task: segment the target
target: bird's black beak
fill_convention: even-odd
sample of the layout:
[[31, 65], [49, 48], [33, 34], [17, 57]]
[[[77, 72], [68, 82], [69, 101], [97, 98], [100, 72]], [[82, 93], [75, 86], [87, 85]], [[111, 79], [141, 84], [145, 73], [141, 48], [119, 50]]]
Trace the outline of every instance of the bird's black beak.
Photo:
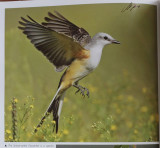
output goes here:
[[120, 44], [120, 42], [116, 40], [113, 40], [112, 43], [116, 44]]

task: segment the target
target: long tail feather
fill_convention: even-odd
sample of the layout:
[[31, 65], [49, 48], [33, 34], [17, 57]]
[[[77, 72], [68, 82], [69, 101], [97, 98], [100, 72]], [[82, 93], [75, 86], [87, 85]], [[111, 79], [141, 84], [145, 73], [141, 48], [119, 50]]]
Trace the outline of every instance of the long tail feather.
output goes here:
[[[55, 121], [55, 123], [54, 127], [56, 126], [56, 134], [58, 131], [58, 119], [59, 121], [58, 117], [59, 118], [57, 113], [58, 111], [60, 99], [60, 97], [58, 97], [55, 101], [54, 99], [53, 105], [53, 109], [52, 107], [53, 111], [53, 121]], [[53, 127], [53, 132], [54, 130], [54, 129]]]
[[36, 133], [39, 127], [41, 127], [41, 126], [48, 115], [53, 111], [55, 103], [54, 101], [57, 100], [58, 97], [59, 99], [58, 94], [61, 88], [59, 87], [57, 91], [50, 104], [44, 115], [41, 119], [41, 120], [34, 131]]

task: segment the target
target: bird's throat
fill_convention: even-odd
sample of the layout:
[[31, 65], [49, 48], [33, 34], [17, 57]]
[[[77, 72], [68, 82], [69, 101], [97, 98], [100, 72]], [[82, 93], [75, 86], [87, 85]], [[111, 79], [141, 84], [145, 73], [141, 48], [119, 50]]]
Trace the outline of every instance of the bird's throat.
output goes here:
[[93, 47], [95, 48], [91, 48], [90, 51], [90, 58], [89, 58], [87, 63], [89, 64], [87, 64], [88, 68], [89, 68], [93, 70], [94, 69], [99, 65], [102, 53], [103, 47]]

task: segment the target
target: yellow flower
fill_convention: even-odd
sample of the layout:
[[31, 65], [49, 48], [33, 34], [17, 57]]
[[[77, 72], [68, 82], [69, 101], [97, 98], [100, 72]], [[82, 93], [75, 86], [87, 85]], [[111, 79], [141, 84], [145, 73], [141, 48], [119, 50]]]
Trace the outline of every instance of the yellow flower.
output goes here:
[[8, 136], [10, 137], [8, 138], [12, 140], [14, 138], [12, 136]]
[[20, 127], [24, 130], [25, 128], [25, 126]]
[[134, 134], [138, 134], [138, 132], [135, 128], [134, 133]]
[[30, 108], [34, 108], [34, 105], [30, 105]]
[[50, 122], [53, 124], [57, 124], [56, 123], [54, 120]]
[[61, 138], [62, 136], [63, 135], [59, 133], [58, 132], [57, 137]]
[[[37, 127], [36, 130], [38, 131], [40, 128], [41, 127]], [[43, 129], [43, 126], [42, 127]]]
[[31, 133], [27, 133], [27, 136], [30, 137], [31, 137]]
[[69, 132], [66, 128], [63, 132], [64, 135], [68, 135], [69, 133]]
[[89, 87], [89, 91], [92, 92], [96, 92], [97, 90], [97, 88], [92, 85], [87, 86]]
[[8, 108], [9, 112], [10, 111], [12, 110], [12, 106], [10, 105]]
[[142, 93], [144, 93], [144, 95], [147, 91], [147, 88], [143, 87], [145, 88], [142, 88]]
[[41, 120], [44, 122], [47, 120], [45, 119]]
[[49, 115], [51, 113], [47, 112], [46, 115]]
[[148, 109], [146, 106], [142, 106], [140, 110], [141, 110], [141, 112], [145, 113], [146, 111], [147, 113]]
[[36, 129], [36, 126], [34, 126], [34, 129]]
[[119, 95], [118, 98], [118, 100], [122, 100], [123, 99], [123, 95]]
[[118, 106], [118, 104], [117, 103], [113, 103], [113, 107], [117, 108]]
[[125, 68], [123, 71], [123, 75], [126, 76], [128, 76], [129, 73], [128, 72]]
[[15, 97], [14, 102], [17, 103], [18, 101], [17, 97], [16, 99]]
[[129, 128], [132, 128], [133, 125], [132, 122], [129, 121], [126, 123]]
[[129, 95], [128, 97], [128, 101], [133, 101], [134, 97], [133, 99], [133, 96]]
[[55, 139], [58, 137], [55, 135], [52, 137]]
[[155, 119], [155, 116], [153, 115], [150, 116], [150, 120], [152, 123]]
[[82, 140], [81, 138], [79, 142], [84, 142], [83, 138]]
[[121, 110], [120, 109], [116, 109], [116, 111], [119, 115], [121, 112]]
[[111, 125], [111, 130], [113, 131], [117, 130], [117, 126], [115, 125]]
[[9, 134], [12, 132], [10, 130], [6, 130], [6, 133]]
[[68, 98], [66, 96], [64, 99], [64, 102], [68, 102]]
[[71, 122], [70, 120], [69, 124], [73, 124], [72, 120]]

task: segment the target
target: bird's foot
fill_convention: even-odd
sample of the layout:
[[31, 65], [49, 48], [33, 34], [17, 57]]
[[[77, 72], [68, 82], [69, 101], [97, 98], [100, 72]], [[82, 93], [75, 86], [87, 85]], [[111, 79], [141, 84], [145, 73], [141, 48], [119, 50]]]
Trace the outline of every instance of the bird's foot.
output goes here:
[[[87, 95], [88, 99], [89, 97], [89, 90], [86, 88], [79, 85], [72, 85], [78, 89], [75, 93], [76, 95], [80, 90], [80, 95], [81, 93], [84, 98], [85, 96], [86, 95]], [[85, 95], [85, 91], [86, 93]]]
[[84, 89], [85, 92], [86, 90], [86, 94], [89, 99], [89, 90], [87, 88], [83, 87]]

